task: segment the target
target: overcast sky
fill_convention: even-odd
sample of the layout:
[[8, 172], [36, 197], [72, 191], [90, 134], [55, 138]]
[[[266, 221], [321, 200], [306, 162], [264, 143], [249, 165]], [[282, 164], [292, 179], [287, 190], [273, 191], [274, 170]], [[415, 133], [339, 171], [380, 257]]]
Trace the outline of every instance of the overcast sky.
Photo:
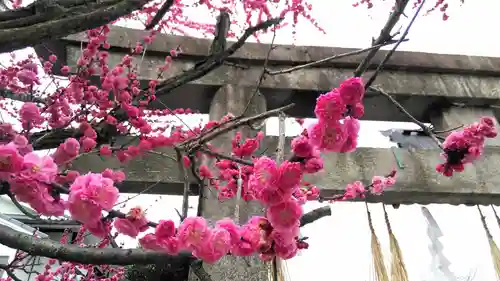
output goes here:
[[[337, 203], [332, 205], [333, 215], [306, 227], [302, 233], [309, 238], [310, 248], [299, 256], [287, 262], [292, 281], [323, 280], [340, 280], [359, 281], [372, 280], [370, 240], [364, 205], [356, 203]], [[461, 8], [458, 0], [451, 0], [452, 4], [448, 12], [450, 19], [444, 23], [439, 12], [418, 19], [410, 32], [409, 41], [401, 46], [401, 50], [442, 53], [490, 56], [498, 56], [499, 50], [496, 33], [492, 34], [500, 24], [500, 18], [496, 16], [500, 10], [500, 0], [468, 0]], [[328, 33], [322, 34], [302, 18], [295, 38], [291, 36], [291, 29], [285, 29], [278, 32], [276, 42], [284, 44], [315, 45], [360, 48], [370, 46], [371, 38], [377, 36], [388, 15], [392, 1], [372, 0], [377, 4], [370, 11], [363, 7], [352, 8], [352, 0], [335, 1], [309, 0], [313, 6], [312, 15]], [[482, 281], [496, 280], [487, 242], [476, 209], [443, 205], [428, 205], [429, 209], [436, 219], [444, 235], [442, 239], [445, 254], [452, 264], [451, 268], [457, 276], [464, 277], [475, 272], [475, 280]], [[394, 231], [400, 243], [411, 281], [432, 281], [445, 280], [431, 276], [429, 268], [430, 259], [426, 229], [427, 225], [422, 215], [419, 205], [401, 206], [398, 210], [388, 209]], [[150, 219], [177, 218], [174, 208], [181, 208], [181, 199], [174, 197], [142, 195], [128, 202], [124, 210], [137, 205], [147, 206]], [[401, 123], [364, 121], [361, 126], [360, 147], [387, 147], [394, 146], [378, 132], [390, 128], [417, 128], [413, 125]], [[370, 205], [376, 230], [388, 260], [389, 256], [388, 238], [381, 205]], [[500, 232], [490, 209], [486, 207], [485, 212], [494, 237], [500, 237]], [[214, 17], [197, 8], [189, 14], [201, 21], [212, 22]], [[287, 125], [287, 135], [296, 135], [300, 130], [299, 126], [290, 120]], [[272, 120], [268, 123], [267, 134], [277, 135], [277, 120]], [[191, 126], [195, 126], [204, 116], [193, 116], [184, 120]], [[137, 243], [131, 239], [121, 238], [127, 247], [132, 247]], [[33, 51], [26, 49], [17, 54], [20, 59]], [[306, 211], [321, 205], [317, 203], [310, 203], [305, 206]], [[130, 23], [126, 26], [141, 28], [141, 23]], [[6, 64], [7, 54], [0, 57], [1, 64]], [[194, 213], [196, 200], [192, 199], [191, 204]], [[263, 36], [261, 40], [269, 43], [269, 37]], [[434, 4], [435, 0], [427, 2], [427, 8]], [[406, 13], [410, 18], [412, 13], [410, 8]], [[403, 28], [408, 21], [404, 19]]]

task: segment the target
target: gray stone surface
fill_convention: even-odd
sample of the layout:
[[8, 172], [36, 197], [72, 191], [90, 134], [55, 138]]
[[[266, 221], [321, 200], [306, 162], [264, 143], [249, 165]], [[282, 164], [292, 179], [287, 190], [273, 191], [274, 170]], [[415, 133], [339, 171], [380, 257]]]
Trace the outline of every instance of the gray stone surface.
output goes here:
[[[396, 98], [413, 116], [422, 121], [432, 121], [436, 128], [447, 129], [455, 125], [468, 124], [484, 114], [491, 115], [498, 113], [489, 106], [498, 104], [499, 99], [498, 81], [500, 74], [500, 58], [495, 58], [402, 52], [396, 52], [377, 79], [376, 84]], [[461, 203], [500, 204], [498, 171], [499, 140], [492, 140], [482, 159], [473, 165], [468, 165], [465, 172], [447, 179], [433, 171], [441, 159], [439, 155], [440, 151], [431, 149], [411, 151], [400, 149], [399, 154], [406, 168], [398, 172], [398, 184], [382, 196], [369, 198], [370, 201], [383, 201], [387, 203]], [[160, 97], [169, 107], [187, 107], [211, 114], [211, 118], [219, 118], [227, 112], [239, 113], [243, 103], [257, 83], [269, 46], [249, 43], [230, 58], [231, 62], [240, 64], [245, 67], [223, 66], [203, 77]], [[287, 113], [292, 116], [311, 116], [317, 95], [334, 87], [343, 79], [349, 76], [363, 57], [359, 55], [300, 70], [290, 74], [266, 77], [260, 89], [259, 105], [253, 113], [295, 102], [297, 106]], [[325, 172], [306, 179], [322, 188], [324, 196], [342, 192], [346, 184], [356, 180], [369, 181], [372, 176], [385, 174], [396, 166], [393, 151], [388, 149], [360, 148], [354, 153], [325, 155]], [[97, 156], [89, 156], [78, 160], [74, 166], [81, 170], [101, 171], [106, 167], [121, 168], [128, 174], [128, 187], [135, 192], [146, 184], [160, 182], [155, 189], [155, 193], [177, 193], [182, 190], [177, 165], [172, 161], [156, 155], [149, 155], [122, 166], [115, 160], [102, 160]], [[189, 69], [207, 54], [210, 40], [164, 35], [159, 35], [143, 59], [135, 58], [140, 66], [140, 77], [145, 80], [156, 78], [155, 69], [161, 65], [168, 50], [179, 46], [185, 51], [180, 57], [175, 59], [170, 70], [166, 72], [166, 77], [171, 77]], [[324, 58], [336, 53], [344, 53], [353, 49], [284, 46], [279, 46], [271, 53], [270, 64], [277, 69], [286, 68]], [[366, 120], [409, 121], [384, 97], [368, 92], [365, 99]], [[134, 43], [146, 36], [145, 32], [113, 26], [109, 41], [112, 46], [110, 60], [115, 65]], [[35, 49], [43, 58], [48, 47], [56, 53], [63, 62], [73, 66], [80, 51], [80, 42], [83, 38], [80, 33], [59, 41], [49, 42]], [[435, 114], [433, 110], [453, 102], [487, 109], [467, 109], [452, 108]], [[273, 152], [278, 139], [267, 139], [263, 148]], [[232, 208], [213, 211], [213, 217], [226, 215]], [[229, 134], [216, 141], [227, 149]], [[386, 54], [380, 51], [372, 62], [376, 65]], [[174, 155], [170, 149], [163, 149], [166, 154]], [[237, 88], [225, 84], [236, 84]]]
[[[409, 70], [419, 72], [445, 72], [477, 74], [485, 74], [495, 76], [500, 76], [500, 58], [459, 55], [450, 55], [415, 52], [396, 51], [384, 68], [392, 70]], [[337, 54], [341, 54], [358, 50], [349, 48], [308, 46], [278, 45], [270, 56], [270, 61], [274, 63], [289, 64], [301, 64], [322, 59]], [[185, 55], [192, 56], [207, 56], [212, 40], [189, 37], [158, 34], [152, 44], [148, 46], [148, 50], [162, 53], [166, 51], [180, 47]], [[111, 31], [107, 41], [113, 46], [128, 49], [147, 36], [150, 32], [115, 26], [111, 26]], [[247, 43], [234, 54], [233, 58], [239, 60], [249, 60], [262, 61], [266, 59], [269, 48], [269, 44]], [[359, 54], [324, 63], [322, 66], [328, 66], [354, 68], [363, 60], [365, 54]], [[65, 40], [79, 45], [79, 41], [87, 41], [84, 33], [68, 36]], [[378, 65], [384, 58], [388, 51], [380, 50], [372, 60], [372, 66]]]
[[[332, 153], [324, 155], [325, 165], [325, 171], [312, 176], [307, 176], [306, 180], [320, 187], [324, 196], [330, 196], [342, 192], [347, 184], [357, 180], [368, 182], [373, 176], [386, 174], [397, 167], [393, 149], [397, 151], [399, 157], [405, 167], [397, 173], [397, 184], [383, 195], [369, 198], [371, 202], [401, 203], [405, 204], [416, 203], [437, 203], [460, 204], [464, 203], [491, 204], [500, 205], [500, 148], [496, 146], [487, 148], [483, 157], [472, 165], [467, 165], [465, 171], [450, 178], [439, 175], [435, 170], [435, 166], [442, 160], [439, 150], [430, 149], [418, 150], [375, 148], [358, 148], [355, 152], [342, 154], [338, 153]], [[102, 171], [105, 167], [122, 168], [128, 175], [128, 181], [137, 182], [157, 180], [161, 181], [161, 188], [153, 189], [154, 193], [180, 194], [182, 190], [177, 166], [172, 160], [164, 159], [152, 155], [132, 161], [126, 166], [120, 166], [114, 159], [106, 163], [100, 161], [98, 156], [88, 156], [80, 158], [74, 165], [77, 169], [88, 170], [82, 167], [91, 167], [95, 171]], [[261, 151], [266, 150], [268, 155], [273, 156], [278, 142], [277, 137], [267, 137]], [[288, 139], [285, 151], [289, 157], [290, 145], [290, 139]], [[166, 149], [164, 154], [175, 155], [172, 150]], [[149, 172], [145, 172], [144, 165], [148, 168]], [[140, 191], [138, 186], [135, 192]]]
[[[496, 58], [403, 52], [396, 52], [379, 75], [375, 84], [396, 98], [413, 116], [423, 121], [429, 121], [429, 108], [452, 102], [458, 102], [473, 106], [486, 106], [497, 104], [500, 99], [499, 91], [497, 86], [500, 75], [500, 59]], [[344, 79], [350, 76], [364, 55], [358, 55], [303, 69], [287, 74], [266, 77], [261, 85], [260, 92], [265, 96], [268, 110], [293, 102], [298, 105], [287, 113], [297, 117], [313, 117], [314, 103], [318, 95], [335, 87]], [[261, 73], [268, 45], [248, 43], [228, 60], [240, 66], [224, 65], [201, 78], [175, 89], [168, 93], [159, 93], [158, 97], [165, 104], [173, 108], [190, 108], [208, 114], [211, 100], [218, 88], [228, 83], [235, 83], [247, 87], [255, 87]], [[138, 56], [134, 59], [140, 66], [139, 76], [144, 82], [157, 77], [157, 68], [163, 64], [166, 53], [169, 49], [181, 46], [185, 53], [175, 59], [169, 70], [165, 72], [164, 78], [173, 77], [191, 68], [208, 53], [209, 40], [165, 35], [160, 35], [149, 48], [144, 58]], [[335, 53], [343, 53], [354, 49], [315, 47], [299, 47], [280, 45], [271, 54], [270, 68], [276, 70], [290, 67], [328, 57]], [[398, 110], [384, 97], [368, 91], [365, 100], [366, 120], [395, 121], [408, 121], [407, 117]], [[113, 46], [109, 60], [111, 65], [116, 65], [123, 56], [129, 52], [129, 46], [146, 35], [144, 31], [131, 30], [113, 26], [109, 41]], [[63, 40], [45, 43], [56, 53], [63, 63], [74, 66], [81, 50], [80, 40], [85, 38], [80, 33]], [[40, 56], [47, 57], [46, 51], [47, 46], [35, 47]], [[376, 65], [384, 56], [386, 52], [380, 51], [372, 62]], [[153, 107], [164, 108], [161, 103], [153, 103]], [[364, 75], [371, 75], [373, 68]], [[59, 69], [61, 65], [56, 65], [55, 70]]]
[[[238, 116], [245, 112], [246, 106], [252, 98], [249, 108], [246, 111], [245, 115], [250, 116], [260, 113], [265, 112], [266, 108], [265, 100], [261, 94], [257, 92], [255, 96], [252, 88], [245, 88], [238, 85], [225, 85], [218, 91], [213, 100], [210, 112], [210, 120], [219, 120], [228, 113]], [[213, 280], [246, 280], [265, 281], [268, 277], [270, 264], [261, 262], [256, 256], [246, 257], [225, 256], [214, 265], [204, 263], [203, 266]], [[202, 215], [212, 223], [223, 218], [232, 217], [236, 222], [245, 223], [251, 216], [263, 214], [264, 210], [259, 203], [254, 201], [248, 202], [241, 200], [237, 203], [235, 198], [221, 202], [217, 197], [217, 191], [205, 187], [203, 194], [205, 198], [202, 201], [201, 205]], [[213, 144], [220, 148], [220, 150], [228, 154], [231, 152], [231, 140], [233, 139], [235, 132], [233, 132], [214, 139]], [[244, 127], [239, 129], [243, 137], [253, 137], [256, 132], [249, 128]], [[190, 280], [196, 280], [195, 274], [190, 274]], [[236, 204], [239, 204], [239, 212], [235, 213], [237, 208]], [[210, 161], [207, 165], [211, 166]]]

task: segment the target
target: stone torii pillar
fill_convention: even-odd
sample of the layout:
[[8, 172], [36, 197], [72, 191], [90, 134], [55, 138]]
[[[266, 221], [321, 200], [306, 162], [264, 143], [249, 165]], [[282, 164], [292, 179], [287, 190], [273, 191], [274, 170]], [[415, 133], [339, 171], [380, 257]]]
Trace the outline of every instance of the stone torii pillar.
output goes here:
[[[245, 114], [247, 116], [252, 116], [266, 111], [266, 101], [264, 96], [259, 91], [254, 95], [255, 87], [244, 87], [232, 84], [228, 84], [221, 87], [217, 92], [211, 102], [209, 116], [211, 120], [219, 120], [228, 113], [238, 116], [243, 113], [250, 99], [252, 99]], [[213, 281], [225, 280], [230, 281], [264, 281], [268, 279], [268, 275], [270, 271], [270, 264], [262, 263], [256, 256], [246, 257], [226, 256], [213, 265], [204, 263], [203, 266], [205, 270], [211, 277]], [[216, 221], [227, 217], [234, 218], [236, 206], [236, 199], [226, 200], [220, 202], [217, 197], [217, 191], [204, 186], [204, 197], [201, 201], [202, 216], [206, 218], [212, 224]], [[239, 219], [240, 223], [245, 223], [252, 215], [262, 215], [264, 208], [257, 202], [246, 202], [239, 199]], [[235, 131], [222, 135], [212, 141], [211, 144], [218, 148], [220, 152], [230, 156], [231, 150], [231, 141], [235, 135]], [[239, 128], [243, 138], [255, 136], [257, 132], [247, 127], [245, 128]], [[197, 280], [194, 274], [190, 274], [190, 280]]]

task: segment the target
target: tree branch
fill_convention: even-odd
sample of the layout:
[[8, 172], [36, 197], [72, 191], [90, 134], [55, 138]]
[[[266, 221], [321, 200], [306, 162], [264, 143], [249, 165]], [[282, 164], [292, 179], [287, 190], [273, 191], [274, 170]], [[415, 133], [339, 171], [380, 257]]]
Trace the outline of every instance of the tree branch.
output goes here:
[[[275, 76], [273, 75], [287, 74], [292, 72], [298, 70], [311, 67], [320, 65], [327, 62], [334, 60], [357, 55], [376, 49], [378, 50], [382, 47], [394, 44], [400, 41], [390, 40], [382, 44], [374, 45], [370, 47], [362, 49], [344, 53], [332, 55], [332, 56], [308, 63], [289, 68], [273, 71], [266, 71], [268, 75]], [[408, 41], [408, 38], [401, 41], [404, 42]]]
[[12, 277], [12, 280], [17, 281], [23, 281], [18, 277], [17, 277], [13, 271], [12, 271], [8, 265], [0, 264], [0, 269], [4, 270], [11, 279]]
[[84, 264], [104, 265], [102, 264], [118, 265], [141, 264], [161, 263], [172, 258], [190, 258], [192, 254], [183, 252], [174, 257], [162, 252], [152, 251], [141, 249], [100, 248], [81, 248], [77, 246], [69, 244], [63, 244], [44, 238], [35, 239], [31, 236], [14, 230], [5, 225], [0, 225], [0, 243], [8, 247], [20, 250], [34, 256], [40, 256]]
[[[105, 264], [118, 265], [164, 263], [175, 260], [187, 258], [192, 258], [191, 253], [183, 252], [176, 256], [172, 256], [162, 252], [152, 251], [140, 249], [102, 248], [83, 248], [69, 244], [64, 244], [45, 238], [34, 238], [30, 235], [22, 233], [0, 224], [0, 244], [4, 245], [11, 248], [20, 250], [32, 256], [41, 256], [60, 260], [85, 264], [101, 265]], [[301, 219], [301, 226], [304, 226], [332, 213], [328, 205], [304, 214]]]
[[30, 212], [23, 206], [22, 206], [9, 189], [8, 194], [8, 195], [11, 200], [16, 207], [25, 215], [30, 218], [35, 219], [39, 219], [41, 218], [37, 215]]
[[410, 22], [403, 33], [400, 38], [389, 52], [385, 55], [384, 59], [380, 62], [377, 68], [369, 79], [365, 84], [365, 89], [369, 88], [375, 80], [377, 76], [383, 68], [384, 66], [389, 60], [396, 50], [406, 37], [425, 3], [425, 0], [423, 0], [420, 4]]
[[168, 94], [172, 90], [199, 78], [202, 77], [223, 64], [226, 59], [233, 54], [244, 45], [245, 41], [257, 31], [263, 30], [278, 24], [284, 19], [282, 18], [274, 18], [250, 27], [246, 29], [243, 35], [225, 51], [213, 55], [207, 58], [202, 64], [198, 65], [183, 73], [174, 77], [168, 79], [158, 84], [156, 90], [157, 96]]
[[[38, 44], [42, 41], [62, 37], [104, 25], [132, 12], [148, 2], [145, 0], [122, 0], [119, 2], [112, 0], [105, 4], [98, 2], [84, 6], [79, 6], [69, 9], [57, 4], [52, 8], [41, 14], [43, 22], [23, 27], [0, 30], [0, 53], [9, 52], [22, 48]], [[0, 19], [10, 17], [4, 13], [13, 13], [17, 11], [9, 11], [0, 13]]]
[[303, 215], [300, 220], [300, 226], [302, 227], [309, 224], [314, 222], [317, 220], [322, 218], [326, 216], [330, 216], [331, 214], [331, 210], [330, 206], [325, 206], [313, 210]]
[[[399, 20], [405, 9], [409, 1], [410, 0], [397, 0], [395, 5], [396, 5], [394, 10], [389, 17], [378, 38], [372, 42], [372, 45], [378, 45], [383, 44], [392, 39], [390, 34], [392, 30]], [[357, 69], [355, 70], [354, 75], [355, 77], [359, 77], [365, 72], [369, 65], [371, 61], [380, 48], [375, 48], [370, 51], [369, 52], [364, 59], [359, 65]]]
[[226, 49], [227, 40], [227, 36], [230, 28], [230, 17], [228, 11], [221, 10], [216, 22], [214, 38], [210, 47], [209, 54], [210, 55], [218, 54], [222, 52]]
[[174, 4], [174, 0], [166, 0], [165, 2], [155, 15], [151, 21], [151, 22], [146, 25], [145, 29], [148, 30], [149, 30], [155, 27], [161, 20], [170, 9], [173, 4]]
[[211, 141], [218, 136], [228, 132], [237, 128], [241, 126], [250, 125], [253, 123], [266, 119], [266, 118], [278, 115], [282, 112], [284, 112], [294, 106], [294, 103], [288, 105], [259, 114], [254, 116], [238, 119], [232, 120], [220, 127], [216, 129], [198, 137], [194, 139], [186, 141], [184, 144], [185, 147], [188, 152], [192, 152], [199, 149], [201, 145]]
[[16, 93], [6, 89], [0, 89], [0, 97], [23, 102], [33, 102], [38, 103], [45, 104], [45, 100], [42, 99], [28, 93]]
[[190, 266], [194, 273], [199, 279], [201, 281], [210, 281], [212, 280], [210, 275], [204, 270], [203, 266], [203, 262], [200, 260], [195, 260], [191, 262]]

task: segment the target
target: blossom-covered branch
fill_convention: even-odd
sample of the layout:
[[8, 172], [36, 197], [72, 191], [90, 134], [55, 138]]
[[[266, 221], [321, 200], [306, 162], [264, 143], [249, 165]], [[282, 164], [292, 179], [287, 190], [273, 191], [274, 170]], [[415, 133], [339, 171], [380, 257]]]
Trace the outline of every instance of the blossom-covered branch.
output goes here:
[[[41, 256], [65, 261], [96, 265], [105, 264], [123, 265], [134, 264], [150, 264], [158, 262], [164, 262], [170, 259], [195, 258], [188, 252], [180, 252], [175, 255], [170, 255], [165, 252], [140, 249], [102, 248], [96, 248], [80, 247], [76, 245], [72, 245], [62, 244], [49, 239], [44, 239], [36, 238], [30, 235], [19, 232], [0, 224], [0, 244], [16, 249], [20, 250], [34, 256]], [[314, 210], [303, 215], [300, 222], [301, 226], [306, 225], [331, 214], [330, 207], [326, 206]]]
[[[82, 248], [77, 245], [61, 244], [50, 239], [44, 239], [36, 238], [31, 235], [25, 234], [14, 230], [4, 225], [0, 225], [0, 243], [8, 247], [20, 250], [34, 256], [40, 256], [78, 263], [99, 265], [104, 264], [124, 265], [133, 264], [149, 264], [157, 262], [161, 262], [173, 257], [163, 252], [138, 249], [104, 248], [92, 248], [88, 247]], [[175, 255], [180, 258], [192, 258], [191, 253], [184, 252]]]
[[[66, 234], [57, 242], [20, 233], [0, 225], [0, 243], [33, 255], [49, 257], [50, 266], [61, 259], [72, 264], [62, 263], [60, 271], [71, 276], [81, 274], [81, 268], [90, 269], [89, 279], [97, 265], [115, 264], [119, 265], [161, 263], [185, 259], [203, 277], [199, 261], [215, 263], [225, 256], [258, 256], [263, 262], [277, 258], [290, 259], [310, 246], [299, 234], [300, 227], [332, 213], [328, 205], [305, 214], [302, 207], [308, 201], [322, 200], [339, 201], [362, 198], [368, 194], [378, 195], [396, 182], [395, 171], [383, 177], [375, 175], [368, 186], [359, 181], [347, 183], [343, 195], [333, 198], [320, 198], [319, 189], [304, 180], [305, 175], [317, 173], [323, 169], [322, 153], [348, 153], [356, 149], [364, 107], [365, 83], [360, 77], [378, 48], [392, 41], [391, 31], [409, 1], [397, 1], [395, 9], [365, 60], [360, 64], [354, 76], [343, 81], [334, 89], [318, 97], [314, 110], [317, 121], [292, 140], [289, 160], [276, 159], [256, 154], [264, 137], [263, 131], [246, 140], [239, 131], [232, 140], [230, 153], [222, 154], [210, 143], [218, 136], [279, 114], [290, 108], [293, 104], [250, 117], [228, 115], [202, 126], [190, 128], [157, 123], [158, 117], [192, 113], [189, 109], [174, 109], [151, 110], [150, 105], [159, 96], [199, 78], [221, 65], [244, 44], [248, 38], [268, 29], [275, 31], [290, 13], [295, 23], [300, 15], [307, 18], [320, 29], [307, 12], [311, 9], [306, 2], [281, 1], [284, 7], [278, 16], [272, 15], [266, 1], [225, 1], [219, 6], [207, 1], [199, 2], [211, 11], [221, 12], [218, 28], [189, 21], [182, 14], [186, 2], [181, 0], [151, 5], [131, 14], [149, 13], [148, 21], [157, 27], [133, 46], [130, 51], [115, 65], [109, 65], [109, 25], [86, 31], [87, 41], [71, 75], [71, 66], [59, 65], [55, 54], [43, 59], [42, 70], [55, 81], [54, 67], [61, 67], [60, 72], [68, 77], [68, 86], [58, 85], [53, 93], [35, 94], [43, 76], [33, 56], [0, 69], [0, 86], [5, 96], [18, 98], [23, 104], [8, 114], [19, 120], [20, 126], [4, 123], [0, 125], [0, 178], [2, 192], [11, 196], [13, 200], [26, 203], [42, 216], [62, 216], [67, 213], [82, 225], [71, 246]], [[115, 157], [124, 164], [133, 159], [166, 147], [175, 148], [186, 185], [184, 197], [188, 195], [189, 184], [185, 170], [188, 166], [199, 184], [215, 189], [219, 200], [226, 200], [237, 196], [246, 201], [256, 201], [265, 207], [265, 213], [242, 223], [227, 218], [212, 222], [200, 216], [187, 216], [187, 200], [183, 206], [182, 221], [177, 225], [168, 217], [153, 223], [140, 205], [123, 212], [115, 209], [119, 196], [117, 184], [125, 180], [126, 174], [108, 169], [93, 173], [82, 174], [72, 169], [72, 161], [89, 153], [97, 153], [103, 158]], [[158, 77], [142, 88], [134, 56], [143, 56], [159, 30], [168, 27], [172, 30], [183, 30], [179, 26], [220, 33], [207, 57], [184, 73], [163, 80], [163, 75], [182, 51], [178, 48], [170, 51], [163, 65], [158, 65]], [[38, 18], [40, 5], [36, 4], [28, 9], [17, 9], [14, 14], [0, 13], [0, 25], [17, 27], [13, 29], [0, 29], [0, 33], [19, 46], [28, 27], [12, 18], [15, 13], [26, 12], [31, 25], [40, 27], [39, 34], [24, 43], [29, 45], [41, 38], [62, 36], [56, 25], [64, 24], [67, 33], [80, 29], [75, 24], [98, 16], [100, 11], [118, 14], [130, 0], [116, 0], [94, 3], [97, 10], [87, 14], [85, 9], [72, 9], [83, 4], [80, 0], [60, 0], [68, 4], [69, 13], [61, 14], [59, 9], [48, 9], [57, 16], [48, 24]], [[492, 119], [482, 118], [479, 122], [465, 127], [463, 131], [452, 133], [444, 143], [444, 163], [438, 166], [438, 171], [448, 176], [463, 169], [465, 164], [477, 159], [482, 151], [485, 139], [497, 136]], [[229, 11], [241, 3], [247, 15], [247, 28], [239, 39], [226, 49], [226, 36], [235, 36], [230, 28]], [[107, 248], [117, 234], [136, 238], [143, 249]], [[79, 246], [87, 232], [102, 239], [95, 245]], [[116, 137], [137, 134], [135, 143], [116, 145]], [[33, 150], [50, 147], [57, 149], [44, 157]], [[123, 269], [108, 269], [116, 280], [124, 276]], [[269, 73], [266, 69], [271, 47], [256, 88]], [[215, 158], [214, 164], [197, 166], [206, 156]], [[98, 76], [100, 84], [95, 85], [90, 82], [92, 76]], [[48, 265], [40, 276], [52, 276]], [[132, 0], [138, 7], [144, 3], [139, 0]], [[158, 10], [155, 20], [149, 14]], [[50, 28], [54, 28], [54, 34], [47, 35]]]

